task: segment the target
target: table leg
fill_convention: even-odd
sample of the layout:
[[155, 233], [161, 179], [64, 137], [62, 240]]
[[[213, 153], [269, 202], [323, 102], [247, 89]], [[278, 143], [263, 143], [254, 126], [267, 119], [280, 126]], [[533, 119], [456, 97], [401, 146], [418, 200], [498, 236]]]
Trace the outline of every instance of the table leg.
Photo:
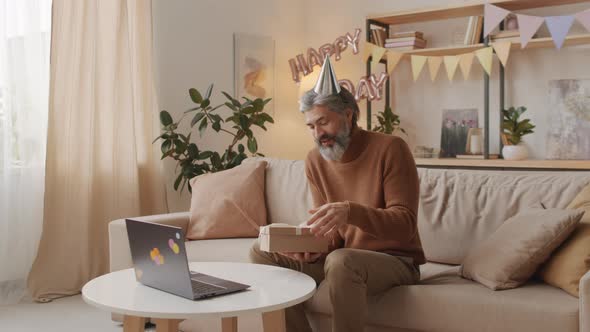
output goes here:
[[278, 310], [276, 311], [262, 313], [262, 317], [263, 323], [263, 328], [264, 332], [286, 332], [285, 314], [285, 310]]
[[222, 318], [222, 332], [237, 332], [238, 328], [237, 321], [237, 317], [228, 317], [226, 318]]
[[154, 321], [156, 325], [156, 332], [178, 332], [179, 327], [179, 323], [183, 320], [173, 319], [154, 319]]
[[145, 331], [145, 327], [146, 319], [145, 317], [141, 317], [125, 315], [124, 318], [124, 322], [123, 326], [124, 328], [124, 332], [141, 332]]

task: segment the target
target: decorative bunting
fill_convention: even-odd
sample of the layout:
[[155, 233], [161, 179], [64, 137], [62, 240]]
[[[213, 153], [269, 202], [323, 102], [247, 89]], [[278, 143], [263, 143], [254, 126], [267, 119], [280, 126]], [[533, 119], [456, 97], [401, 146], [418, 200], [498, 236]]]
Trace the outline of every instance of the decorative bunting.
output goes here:
[[565, 16], [554, 16], [546, 17], [545, 21], [553, 39], [555, 45], [557, 49], [561, 49], [568, 33], [574, 21], [574, 17], [569, 15]]
[[501, 42], [496, 42], [492, 44], [492, 46], [496, 53], [500, 61], [504, 67], [506, 67], [509, 56], [511, 49], [512, 42], [508, 41], [505, 41]]
[[414, 81], [416, 81], [418, 78], [427, 60], [427, 57], [425, 56], [412, 55], [411, 58], [412, 69]]
[[590, 9], [589, 9], [575, 15], [575, 16], [579, 23], [581, 23], [590, 33]]
[[479, 61], [482, 66], [488, 75], [492, 75], [491, 74], [493, 59], [493, 48], [491, 47], [486, 47], [475, 51], [475, 54]]
[[521, 48], [525, 48], [528, 43], [537, 31], [544, 21], [544, 18], [540, 17], [518, 14], [517, 16], [519, 27], [521, 43]]
[[386, 55], [387, 59], [387, 67], [388, 75], [391, 75], [393, 71], [397, 66], [402, 58], [404, 54], [402, 53], [389, 50]]
[[442, 63], [443, 59], [442, 57], [434, 56], [429, 56], [428, 59], [429, 71], [431, 79], [434, 82], [438, 74], [440, 67]]
[[373, 48], [371, 55], [372, 55], [371, 70], [372, 73], [376, 72], [376, 69], [379, 64], [379, 62], [383, 57], [387, 51], [387, 49], [376, 45], [374, 45]]
[[465, 81], [466, 79], [467, 81], [471, 69], [474, 57], [474, 52], [469, 52], [471, 53], [466, 53], [459, 56], [459, 64]]
[[486, 3], [484, 7], [484, 37], [490, 34], [500, 23], [510, 12], [507, 10], [488, 3]]
[[458, 66], [459, 62], [459, 57], [457, 56], [444, 56], [444, 62], [449, 80], [452, 81]]
[[374, 48], [378, 46], [377, 45], [367, 42], [366, 42], [363, 49], [363, 62], [366, 63], [371, 55], [372, 55]]

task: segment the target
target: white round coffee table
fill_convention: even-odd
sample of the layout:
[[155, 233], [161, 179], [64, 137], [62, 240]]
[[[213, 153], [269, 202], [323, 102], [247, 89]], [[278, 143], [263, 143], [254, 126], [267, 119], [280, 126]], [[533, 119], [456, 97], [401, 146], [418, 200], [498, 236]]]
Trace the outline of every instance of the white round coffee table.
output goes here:
[[144, 331], [145, 322], [148, 317], [155, 321], [157, 331], [177, 331], [179, 322], [187, 318], [211, 317], [221, 318], [223, 332], [237, 331], [237, 315], [256, 313], [262, 314], [264, 330], [275, 332], [285, 331], [285, 320], [284, 309], [305, 301], [314, 294], [316, 287], [315, 281], [311, 277], [299, 272], [273, 266], [245, 263], [211, 262], [190, 263], [190, 270], [233, 281], [250, 285], [248, 290], [232, 294], [193, 301], [145, 286], [137, 282], [133, 268], [114, 272], [96, 278], [88, 282], [82, 289], [82, 296], [86, 303], [108, 311], [125, 315], [124, 324], [124, 331]]

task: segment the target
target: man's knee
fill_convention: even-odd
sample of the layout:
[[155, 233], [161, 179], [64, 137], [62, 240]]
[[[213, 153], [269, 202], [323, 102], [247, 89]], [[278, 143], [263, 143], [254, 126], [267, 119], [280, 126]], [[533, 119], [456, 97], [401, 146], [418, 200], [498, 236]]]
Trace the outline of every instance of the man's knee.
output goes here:
[[326, 258], [324, 270], [325, 269], [326, 280], [332, 280], [353, 279], [357, 281], [362, 281], [362, 274], [358, 267], [358, 263], [355, 258], [357, 256], [354, 249], [341, 248], [343, 249], [338, 249], [330, 253]]
[[273, 265], [277, 265], [277, 264], [270, 253], [262, 251], [260, 248], [260, 244], [259, 239], [256, 239], [250, 248], [249, 254], [249, 258], [250, 262], [260, 264]]

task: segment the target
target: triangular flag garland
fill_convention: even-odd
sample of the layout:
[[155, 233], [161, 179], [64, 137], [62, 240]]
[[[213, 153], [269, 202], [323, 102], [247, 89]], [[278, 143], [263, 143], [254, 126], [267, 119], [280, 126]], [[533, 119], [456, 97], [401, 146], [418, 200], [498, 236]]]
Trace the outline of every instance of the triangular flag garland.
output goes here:
[[471, 69], [474, 57], [474, 53], [472, 52], [470, 53], [466, 53], [459, 56], [459, 65], [464, 78], [466, 80], [468, 79]]
[[590, 9], [589, 9], [575, 15], [576, 18], [579, 23], [582, 24], [590, 33]]
[[373, 48], [372, 53], [371, 72], [376, 72], [376, 68], [379, 63], [379, 62], [383, 57], [387, 51], [387, 49], [376, 45], [374, 45]]
[[411, 61], [413, 77], [413, 78], [415, 82], [418, 78], [427, 60], [427, 56], [412, 55], [411, 57]]
[[389, 75], [391, 75], [394, 70], [397, 66], [404, 55], [403, 53], [389, 50], [386, 55], [387, 61], [387, 70]]
[[488, 3], [486, 3], [484, 7], [484, 37], [488, 36], [504, 19], [510, 12], [507, 10]]
[[459, 62], [459, 57], [457, 56], [444, 56], [444, 62], [449, 80], [452, 81], [458, 66]]
[[475, 51], [475, 55], [478, 59], [480, 63], [488, 75], [492, 75], [491, 74], [493, 59], [493, 48], [491, 47], [486, 47]]
[[372, 54], [375, 47], [377, 47], [377, 45], [368, 42], [366, 43], [365, 44], [363, 50], [363, 62], [367, 62], [369, 58]]
[[574, 16], [568, 16], [556, 16], [546, 17], [545, 20], [547, 26], [550, 32], [555, 45], [557, 49], [561, 49], [568, 33], [574, 21]]
[[428, 56], [429, 74], [430, 72], [431, 81], [435, 81], [439, 71], [441, 65], [443, 61], [443, 58], [438, 56], [430, 56], [429, 58]]
[[512, 44], [512, 42], [508, 41], [504, 41], [502, 42], [496, 42], [492, 44], [492, 46], [498, 57], [503, 66], [506, 67], [510, 53]]
[[532, 16], [527, 15], [517, 14], [517, 17], [519, 28], [521, 43], [521, 48], [525, 48], [528, 43], [543, 23], [544, 22], [544, 18]]

